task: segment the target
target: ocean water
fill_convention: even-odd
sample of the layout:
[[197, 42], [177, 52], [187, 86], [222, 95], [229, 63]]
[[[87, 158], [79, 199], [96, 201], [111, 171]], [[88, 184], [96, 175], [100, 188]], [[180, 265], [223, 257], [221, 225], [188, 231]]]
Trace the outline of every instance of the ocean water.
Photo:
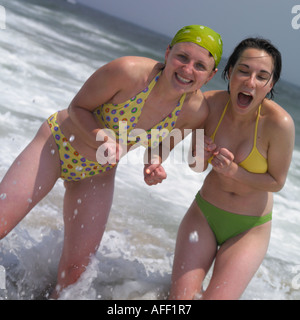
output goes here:
[[[1, 69], [0, 84], [1, 89], [0, 110], [0, 180], [15, 158], [34, 136], [44, 119], [57, 110], [67, 107], [73, 97], [91, 73], [110, 60], [126, 55], [147, 56], [162, 61], [169, 39], [119, 20], [83, 7], [74, 1], [2, 0], [1, 5], [5, 8], [6, 20], [6, 29], [0, 29], [0, 65]], [[189, 139], [175, 149], [174, 154], [165, 164], [168, 176], [167, 180], [159, 186], [149, 187], [144, 184], [142, 170], [142, 151], [135, 151], [131, 161], [121, 162], [117, 175], [113, 207], [102, 243], [90, 266], [78, 282], [64, 291], [60, 299], [147, 299], [152, 300], [163, 299], [168, 295], [176, 234], [180, 222], [195, 194], [201, 186], [206, 174], [194, 174], [186, 166], [175, 161], [187, 150]], [[64, 188], [61, 180], [55, 187], [7, 237], [0, 242], [0, 265], [6, 274], [5, 290], [0, 285], [0, 300], [47, 299], [49, 292], [55, 284], [57, 267], [62, 249], [63, 231], [62, 206]], [[299, 88], [282, 81], [277, 89], [276, 101], [286, 108], [294, 118], [297, 130], [297, 140], [290, 171], [284, 189], [275, 195], [272, 236], [268, 252], [264, 261], [243, 295], [242, 299], [260, 300], [267, 299], [298, 300], [300, 296], [299, 274], [300, 270], [300, 223], [299, 210], [300, 154], [299, 145], [300, 112], [297, 107], [300, 100]], [[204, 90], [223, 89], [227, 86], [217, 75]], [[5, 196], [0, 195], [0, 203], [5, 200]]]

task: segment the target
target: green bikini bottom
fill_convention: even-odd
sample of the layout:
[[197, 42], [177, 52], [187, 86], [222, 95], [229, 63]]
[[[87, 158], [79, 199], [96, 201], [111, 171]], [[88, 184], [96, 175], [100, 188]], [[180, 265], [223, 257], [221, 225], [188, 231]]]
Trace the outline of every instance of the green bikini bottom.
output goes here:
[[227, 240], [233, 237], [238, 235], [243, 232], [252, 228], [263, 224], [271, 220], [272, 220], [272, 212], [264, 216], [256, 216], [242, 215], [229, 212], [218, 208], [208, 202], [202, 198], [199, 191], [196, 196], [196, 201], [199, 207], [206, 218], [210, 227], [215, 235], [218, 245], [222, 244]]

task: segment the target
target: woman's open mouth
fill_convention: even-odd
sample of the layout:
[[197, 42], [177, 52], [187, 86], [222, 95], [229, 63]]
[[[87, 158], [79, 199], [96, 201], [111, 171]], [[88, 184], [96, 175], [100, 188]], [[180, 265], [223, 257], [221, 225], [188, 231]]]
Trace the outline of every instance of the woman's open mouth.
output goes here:
[[246, 92], [240, 92], [238, 95], [238, 103], [240, 107], [248, 107], [251, 103], [253, 99], [253, 97], [250, 93]]

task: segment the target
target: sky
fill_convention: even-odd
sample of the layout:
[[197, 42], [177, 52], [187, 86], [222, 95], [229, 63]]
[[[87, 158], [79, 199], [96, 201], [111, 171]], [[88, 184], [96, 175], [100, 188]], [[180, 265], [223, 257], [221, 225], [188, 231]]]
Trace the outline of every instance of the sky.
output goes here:
[[182, 26], [193, 24], [199, 24], [208, 26], [221, 34], [224, 45], [223, 56], [228, 57], [239, 42], [245, 38], [251, 36], [258, 36], [269, 39], [280, 50], [283, 60], [282, 78], [300, 87], [300, 0], [184, 0], [80, 0], [76, 1], [89, 6], [95, 7], [104, 12], [154, 31], [172, 37]]

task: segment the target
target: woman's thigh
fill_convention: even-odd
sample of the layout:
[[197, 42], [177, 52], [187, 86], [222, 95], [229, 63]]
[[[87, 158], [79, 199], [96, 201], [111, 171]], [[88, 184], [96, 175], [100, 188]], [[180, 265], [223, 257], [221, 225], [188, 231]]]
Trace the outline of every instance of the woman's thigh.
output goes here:
[[0, 227], [0, 236], [7, 234], [19, 221], [23, 219], [26, 215], [53, 187], [60, 175], [60, 160], [58, 155], [57, 148], [48, 124], [44, 122], [34, 138], [16, 159], [11, 166], [3, 178], [0, 185], [0, 193], [3, 199], [0, 208], [0, 215], [1, 221], [5, 221], [5, 231], [2, 223]]
[[259, 267], [263, 260], [267, 251], [270, 237], [271, 225], [271, 221], [253, 228], [237, 236], [226, 241], [220, 248], [216, 256], [213, 274], [208, 287], [203, 296], [204, 299], [210, 299], [217, 300], [221, 299], [230, 300], [234, 300], [239, 299]]
[[216, 240], [214, 235], [204, 216], [195, 201], [194, 201], [183, 219], [178, 232], [172, 275], [172, 283], [170, 295], [170, 299], [193, 299], [196, 293], [201, 293], [202, 283], [207, 273], [210, 268], [215, 256], [217, 247]]
[[90, 255], [96, 252], [102, 238], [106, 225], [111, 207], [113, 198], [114, 185], [115, 169], [111, 169], [109, 173], [100, 174], [91, 178], [84, 179], [78, 182], [67, 182], [64, 203], [64, 220], [65, 226], [64, 247], [62, 261], [69, 266], [76, 264], [86, 265], [89, 263]]

